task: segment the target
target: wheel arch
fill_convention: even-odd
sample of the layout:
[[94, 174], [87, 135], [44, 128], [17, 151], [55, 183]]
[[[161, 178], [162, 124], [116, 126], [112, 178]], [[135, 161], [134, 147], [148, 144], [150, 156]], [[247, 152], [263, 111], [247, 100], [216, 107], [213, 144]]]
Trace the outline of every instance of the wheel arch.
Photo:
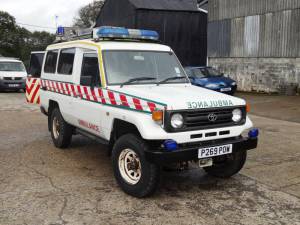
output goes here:
[[119, 119], [114, 119], [112, 125], [112, 129], [109, 142], [109, 148], [110, 154], [112, 149], [112, 148], [117, 139], [126, 134], [134, 134], [140, 137], [141, 137], [141, 134], [137, 127], [137, 126], [132, 123]]

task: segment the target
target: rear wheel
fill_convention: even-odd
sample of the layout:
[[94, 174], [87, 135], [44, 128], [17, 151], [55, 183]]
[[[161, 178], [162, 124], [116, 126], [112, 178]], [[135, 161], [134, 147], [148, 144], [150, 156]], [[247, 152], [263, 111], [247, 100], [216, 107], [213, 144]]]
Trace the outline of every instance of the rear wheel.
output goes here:
[[221, 178], [228, 178], [238, 173], [243, 167], [245, 163], [247, 156], [247, 152], [245, 151], [240, 151], [232, 154], [213, 158], [213, 166], [209, 167], [204, 167], [204, 170], [210, 175]]
[[60, 108], [54, 108], [51, 114], [50, 125], [51, 136], [54, 144], [57, 148], [66, 148], [70, 145], [72, 137], [73, 130], [72, 126], [67, 123], [63, 118], [59, 109]]
[[116, 179], [119, 185], [123, 191], [130, 195], [140, 198], [148, 196], [152, 194], [156, 189], [159, 183], [159, 174], [160, 170], [158, 166], [154, 164], [148, 162], [145, 158], [144, 151], [148, 149], [146, 143], [140, 138], [135, 135], [131, 134], [126, 134], [118, 139], [113, 148], [112, 155], [112, 161], [114, 173]]

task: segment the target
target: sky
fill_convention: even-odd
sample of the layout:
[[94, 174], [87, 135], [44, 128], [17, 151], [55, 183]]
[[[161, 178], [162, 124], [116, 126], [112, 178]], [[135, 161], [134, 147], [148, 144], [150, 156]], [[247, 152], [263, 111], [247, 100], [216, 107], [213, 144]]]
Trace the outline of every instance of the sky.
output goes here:
[[[0, 0], [0, 10], [7, 12], [16, 18], [16, 22], [21, 26], [26, 28], [31, 31], [42, 31], [55, 32], [56, 22], [56, 14], [58, 17], [57, 21], [58, 25], [67, 26], [71, 26], [73, 22], [73, 18], [77, 15], [79, 9], [83, 6], [89, 4], [94, 0]], [[44, 27], [48, 28], [42, 28], [24, 25], [27, 24]]]

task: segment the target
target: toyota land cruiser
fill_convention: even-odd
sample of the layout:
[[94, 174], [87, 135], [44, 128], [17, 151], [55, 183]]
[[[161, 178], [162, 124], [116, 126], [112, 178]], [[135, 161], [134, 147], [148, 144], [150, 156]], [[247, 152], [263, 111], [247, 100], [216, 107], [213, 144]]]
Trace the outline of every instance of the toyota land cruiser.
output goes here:
[[159, 183], [160, 171], [161, 167], [176, 163], [196, 162], [210, 175], [223, 178], [229, 177], [239, 172], [245, 163], [248, 150], [256, 148], [257, 144], [258, 129], [251, 129], [252, 123], [247, 115], [249, 107], [244, 100], [238, 98], [191, 85], [190, 81], [175, 54], [170, 47], [157, 43], [158, 35], [155, 31], [138, 30], [110, 27], [94, 28], [93, 38], [59, 43], [48, 46], [45, 55], [41, 75], [40, 106], [43, 113], [48, 116], [48, 126], [54, 145], [59, 148], [68, 148], [73, 135], [80, 134], [96, 139], [110, 147], [114, 175], [119, 185], [126, 193], [138, 197], [144, 197], [153, 193]]

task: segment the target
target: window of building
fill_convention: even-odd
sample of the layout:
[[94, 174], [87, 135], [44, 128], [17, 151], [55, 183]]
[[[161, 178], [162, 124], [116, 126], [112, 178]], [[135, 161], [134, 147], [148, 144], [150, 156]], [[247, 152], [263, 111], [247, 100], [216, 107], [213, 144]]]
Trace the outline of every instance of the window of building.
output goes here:
[[68, 49], [63, 49], [60, 51], [60, 55], [59, 60], [57, 72], [60, 74], [71, 75], [73, 71], [73, 67], [75, 54], [75, 48], [72, 48]]
[[52, 51], [48, 51], [47, 53], [46, 60], [44, 68], [44, 72], [47, 73], [55, 73], [56, 69], [57, 60], [58, 54], [58, 50], [54, 50]]

